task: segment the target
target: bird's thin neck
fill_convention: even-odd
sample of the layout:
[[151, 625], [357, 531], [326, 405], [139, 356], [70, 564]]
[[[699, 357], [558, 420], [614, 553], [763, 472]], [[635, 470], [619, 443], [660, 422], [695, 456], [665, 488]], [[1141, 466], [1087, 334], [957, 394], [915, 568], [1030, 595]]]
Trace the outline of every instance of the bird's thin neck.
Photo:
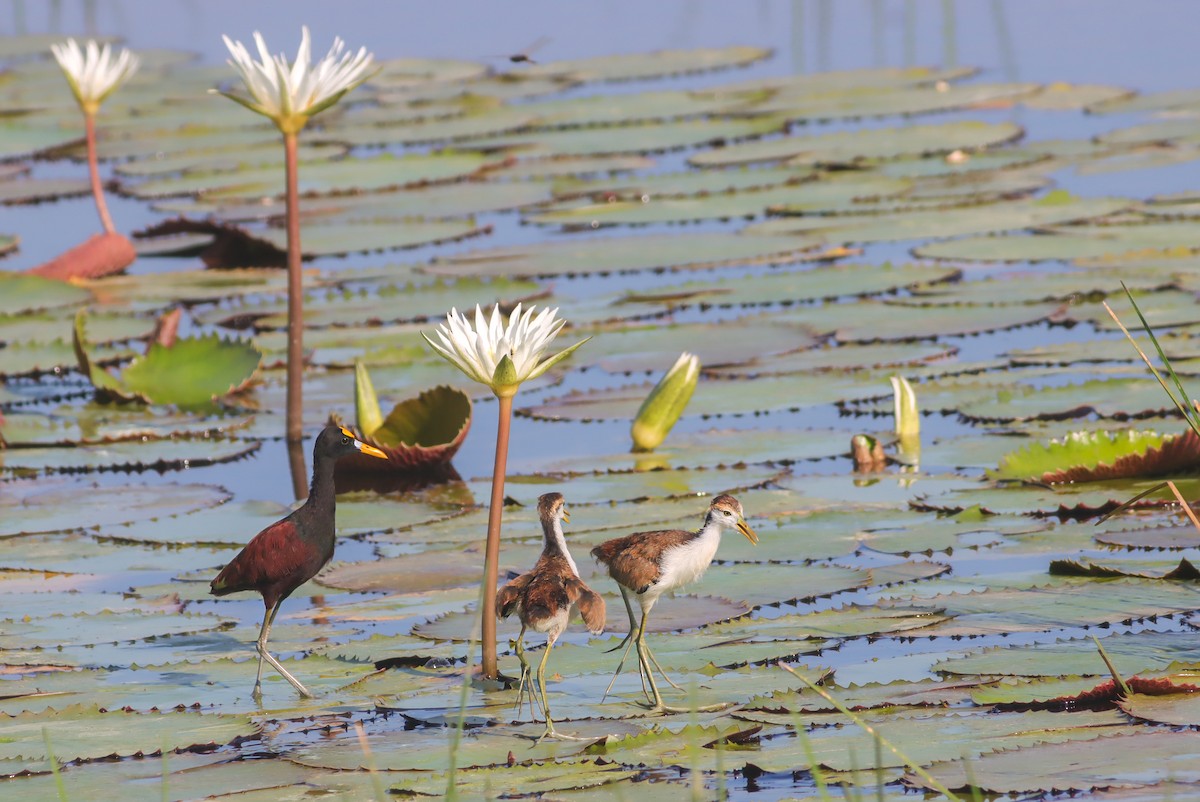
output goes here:
[[699, 539], [709, 537], [720, 539], [722, 527], [717, 520], [714, 514], [710, 512], [707, 516], [701, 528], [693, 534], [694, 539]]
[[314, 465], [313, 476], [306, 508], [316, 510], [332, 509], [335, 504], [334, 472], [336, 461], [328, 459], [318, 459], [314, 453]]
[[561, 522], [558, 516], [549, 521], [543, 520], [544, 542], [544, 554], [557, 554], [561, 556], [567, 561], [576, 577], [579, 576], [577, 567], [567, 548]]

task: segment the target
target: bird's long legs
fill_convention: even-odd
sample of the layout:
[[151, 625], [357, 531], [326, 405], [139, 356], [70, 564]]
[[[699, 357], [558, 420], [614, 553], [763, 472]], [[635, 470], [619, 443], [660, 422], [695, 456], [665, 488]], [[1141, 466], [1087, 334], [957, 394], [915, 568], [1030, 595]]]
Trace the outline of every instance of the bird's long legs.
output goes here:
[[516, 706], [518, 718], [520, 716], [523, 705], [524, 694], [528, 688], [531, 708], [531, 717], [533, 716], [534, 696], [532, 689], [528, 687], [530, 677], [531, 669], [525, 655], [524, 640], [526, 629], [524, 623], [515, 641], [514, 649], [520, 663], [521, 671], [518, 687], [518, 693]]
[[545, 671], [549, 655], [554, 642], [554, 637], [549, 637], [546, 649], [538, 668], [536, 676], [541, 698], [541, 704], [545, 719], [546, 728], [542, 735], [535, 740], [535, 745], [547, 738], [566, 740], [588, 740], [579, 737], [562, 734], [555, 730], [550, 711], [545, 682]]
[[267, 649], [267, 643], [271, 627], [279, 608], [279, 601], [265, 611], [262, 627], [256, 646], [259, 657], [259, 663], [255, 686], [251, 696], [257, 700], [261, 700], [262, 695], [261, 686], [261, 679], [264, 660], [268, 663], [295, 688], [300, 695], [305, 698], [313, 698], [313, 694], [306, 689]]
[[[602, 697], [602, 703], [612, 688], [616, 679], [622, 671], [630, 651], [637, 628], [637, 621], [633, 612], [626, 588], [618, 584], [629, 619], [629, 629], [625, 638], [613, 648], [605, 651], [611, 652], [625, 646], [621, 659]], [[642, 684], [643, 692], [650, 698], [642, 675]]]
[[649, 685], [652, 695], [651, 704], [646, 706], [654, 712], [683, 713], [694, 711], [699, 712], [709, 712], [723, 709], [730, 706], [730, 703], [720, 703], [711, 705], [679, 707], [664, 704], [654, 680], [651, 665], [658, 670], [665, 680], [677, 689], [682, 690], [669, 679], [645, 643], [645, 625], [648, 612], [644, 610], [637, 637], [634, 642], [637, 648], [640, 666], [646, 681]]

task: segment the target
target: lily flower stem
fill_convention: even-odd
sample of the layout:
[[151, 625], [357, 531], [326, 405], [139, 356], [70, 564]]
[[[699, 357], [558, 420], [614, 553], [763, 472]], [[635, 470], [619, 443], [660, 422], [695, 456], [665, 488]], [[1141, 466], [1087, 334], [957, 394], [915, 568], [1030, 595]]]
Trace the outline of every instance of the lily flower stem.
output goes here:
[[92, 192], [103, 227], [106, 233], [113, 233], [115, 229], [107, 206], [99, 173], [98, 162], [95, 117], [94, 113], [84, 112], [87, 158]]
[[481, 632], [482, 652], [481, 669], [484, 679], [495, 679], [498, 675], [496, 632], [495, 590], [498, 583], [498, 563], [506, 471], [513, 401], [513, 396], [498, 397], [498, 425], [485, 555], [485, 568], [483, 602], [481, 606]]
[[286, 186], [288, 331], [286, 415], [286, 438], [288, 442], [299, 442], [303, 436], [303, 413], [302, 390], [303, 362], [303, 308], [297, 153], [297, 135], [293, 132], [284, 134]]

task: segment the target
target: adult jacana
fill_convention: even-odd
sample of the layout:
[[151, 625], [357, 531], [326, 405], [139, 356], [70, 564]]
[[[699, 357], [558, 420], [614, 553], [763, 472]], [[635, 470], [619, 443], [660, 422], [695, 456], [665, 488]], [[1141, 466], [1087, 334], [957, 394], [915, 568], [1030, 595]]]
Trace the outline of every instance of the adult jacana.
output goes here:
[[305, 503], [285, 518], [263, 529], [226, 565], [211, 583], [210, 592], [217, 596], [243, 591], [256, 591], [262, 595], [265, 611], [256, 649], [260, 657], [253, 696], [261, 699], [261, 681], [264, 661], [270, 663], [304, 698], [313, 696], [267, 649], [267, 640], [280, 604], [301, 585], [313, 577], [333, 556], [335, 544], [335, 508], [334, 469], [339, 458], [356, 452], [387, 459], [383, 451], [359, 441], [347, 429], [332, 425], [325, 428], [316, 439], [313, 452], [313, 476], [310, 493]]
[[541, 495], [538, 500], [538, 511], [544, 537], [543, 553], [532, 570], [512, 580], [498, 591], [496, 599], [497, 615], [503, 619], [516, 612], [522, 625], [515, 648], [521, 667], [517, 706], [519, 712], [523, 693], [531, 671], [525, 656], [524, 638], [527, 627], [547, 634], [547, 645], [537, 671], [537, 681], [546, 729], [538, 741], [548, 737], [574, 739], [555, 732], [548, 702], [545, 684], [545, 670], [552, 646], [567, 627], [573, 606], [577, 605], [586, 627], [594, 634], [602, 634], [605, 621], [605, 604], [602, 598], [588, 587], [579, 577], [576, 565], [566, 546], [562, 523], [569, 520], [563, 496], [557, 492]]
[[[712, 500], [702, 527], [698, 531], [664, 530], [640, 532], [604, 542], [592, 550], [592, 555], [607, 568], [611, 577], [618, 583], [629, 618], [630, 632], [617, 648], [626, 647], [613, 678], [605, 692], [606, 697], [625, 663], [630, 647], [636, 645], [644, 692], [649, 684], [651, 709], [660, 712], [687, 712], [690, 708], [671, 707], [664, 704], [651, 671], [651, 664], [676, 690], [681, 690], [665, 673], [645, 643], [646, 618], [661, 595], [694, 582], [704, 574], [714, 558], [723, 529], [735, 529], [755, 545], [759, 538], [745, 522], [741, 503], [731, 495], [721, 494]], [[630, 593], [637, 599], [642, 612], [640, 623], [635, 619], [630, 600]], [[698, 709], [720, 709], [721, 704]]]

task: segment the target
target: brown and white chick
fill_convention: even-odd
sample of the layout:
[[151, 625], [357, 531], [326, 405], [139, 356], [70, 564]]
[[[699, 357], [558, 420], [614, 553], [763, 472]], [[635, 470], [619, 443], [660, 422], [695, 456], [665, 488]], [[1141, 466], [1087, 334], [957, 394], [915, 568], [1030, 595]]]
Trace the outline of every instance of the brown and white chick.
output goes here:
[[[665, 673], [645, 643], [646, 618], [662, 594], [689, 585], [702, 577], [714, 558], [724, 529], [737, 530], [753, 544], [758, 543], [758, 535], [746, 524], [741, 503], [731, 495], [721, 494], [712, 500], [701, 528], [694, 532], [679, 530], [664, 530], [641, 532], [607, 541], [592, 549], [591, 554], [608, 569], [610, 575], [618, 584], [629, 616], [630, 632], [622, 643], [626, 647], [614, 676], [605, 692], [605, 698], [623, 667], [631, 646], [636, 646], [644, 690], [648, 683], [651, 709], [661, 712], [685, 712], [690, 708], [675, 708], [664, 705], [651, 671], [652, 664], [675, 689], [681, 690]], [[637, 599], [642, 612], [640, 623], [635, 619], [630, 600], [631, 593]]]
[[524, 638], [527, 627], [547, 634], [547, 645], [536, 674], [546, 729], [538, 741], [547, 738], [572, 738], [555, 732], [549, 708], [545, 684], [545, 670], [551, 648], [567, 627], [572, 608], [577, 605], [586, 627], [594, 634], [602, 634], [606, 617], [604, 600], [587, 586], [579, 577], [576, 565], [566, 546], [562, 523], [570, 519], [561, 493], [553, 492], [538, 497], [538, 512], [544, 535], [543, 552], [533, 569], [509, 582], [497, 592], [496, 608], [501, 619], [517, 613], [522, 626], [515, 643], [515, 649], [522, 668], [518, 694], [518, 711], [531, 669], [525, 657]]

